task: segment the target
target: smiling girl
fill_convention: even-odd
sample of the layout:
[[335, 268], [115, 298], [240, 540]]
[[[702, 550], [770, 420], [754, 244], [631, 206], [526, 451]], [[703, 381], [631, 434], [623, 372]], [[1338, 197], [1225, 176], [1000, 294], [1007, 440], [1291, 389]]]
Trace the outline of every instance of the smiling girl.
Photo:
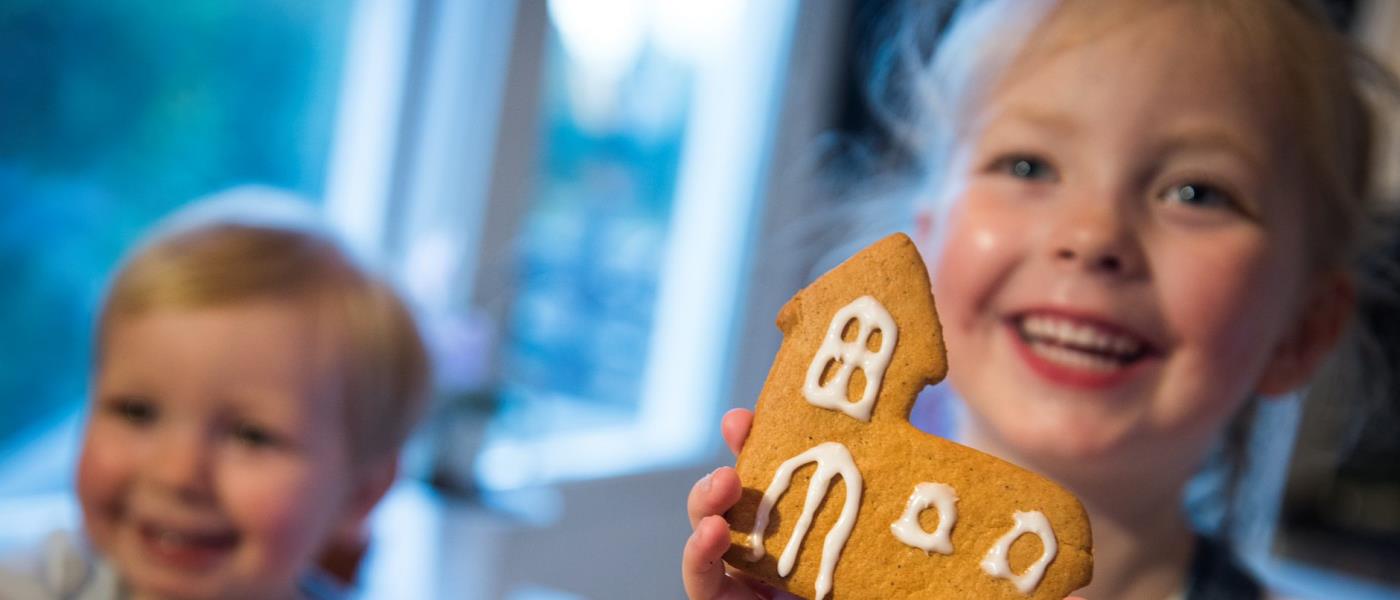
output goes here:
[[[900, 67], [911, 102], [921, 112], [905, 131], [925, 162], [926, 183], [914, 233], [927, 260], [947, 346], [951, 389], [964, 406], [958, 440], [1054, 478], [1080, 496], [1090, 514], [1095, 545], [1095, 580], [1081, 593], [1092, 598], [1253, 598], [1260, 589], [1219, 544], [1193, 533], [1181, 508], [1183, 488], [1252, 398], [1283, 394], [1304, 385], [1339, 342], [1352, 310], [1357, 286], [1353, 266], [1371, 209], [1371, 120], [1360, 91], [1358, 54], [1302, 0], [994, 0], [964, 3], [930, 60]], [[687, 502], [695, 532], [686, 546], [682, 572], [691, 598], [743, 597], [752, 593], [726, 574], [719, 559], [729, 543], [722, 515], [739, 497], [740, 484], [732, 469], [722, 468], [698, 483]], [[752, 414], [735, 410], [722, 423], [726, 439], [735, 451], [746, 437]]]

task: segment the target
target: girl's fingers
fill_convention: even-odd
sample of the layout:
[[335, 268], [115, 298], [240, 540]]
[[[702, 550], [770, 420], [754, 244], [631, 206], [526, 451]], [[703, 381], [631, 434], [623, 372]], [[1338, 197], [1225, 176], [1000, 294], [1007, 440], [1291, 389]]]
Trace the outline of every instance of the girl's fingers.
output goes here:
[[742, 448], [751, 428], [753, 420], [753, 412], [746, 409], [732, 409], [723, 416], [721, 426], [721, 431], [726, 443], [732, 452], [737, 456]]
[[[721, 467], [703, 478], [694, 485], [687, 499], [687, 510], [694, 532], [686, 544], [682, 562], [682, 574], [687, 596], [693, 600], [751, 600], [774, 596], [757, 593], [738, 579], [727, 575], [722, 556], [729, 547], [729, 526], [721, 515], [739, 501], [741, 488], [737, 472], [731, 467]], [[751, 429], [753, 418], [752, 411], [745, 409], [732, 409], [722, 417], [721, 432], [727, 446], [736, 455], [740, 452]], [[774, 591], [763, 586], [756, 586], [766, 592]]]
[[685, 546], [682, 563], [682, 577], [687, 597], [693, 600], [726, 600], [751, 599], [756, 597], [736, 581], [727, 576], [722, 556], [729, 546], [728, 526], [720, 516], [712, 516], [701, 519]]
[[729, 576], [732, 579], [746, 587], [751, 593], [755, 597], [762, 600], [801, 600], [803, 599], [792, 594], [770, 586], [757, 579], [750, 576], [740, 571], [731, 570]]
[[693, 487], [687, 499], [687, 510], [692, 528], [697, 528], [701, 520], [709, 516], [721, 515], [738, 502], [741, 492], [739, 480], [736, 472], [730, 467], [720, 467], [697, 482]]

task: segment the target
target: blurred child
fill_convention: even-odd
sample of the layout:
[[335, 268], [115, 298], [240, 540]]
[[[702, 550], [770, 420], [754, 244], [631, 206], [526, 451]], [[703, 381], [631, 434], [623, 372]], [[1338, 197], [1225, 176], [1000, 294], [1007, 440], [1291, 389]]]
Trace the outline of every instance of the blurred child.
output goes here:
[[26, 598], [332, 598], [346, 591], [316, 565], [319, 555], [359, 544], [365, 517], [394, 481], [399, 450], [423, 404], [427, 386], [427, 357], [411, 314], [389, 286], [357, 265], [315, 222], [305, 204], [272, 192], [243, 190], [194, 206], [171, 219], [125, 261], [114, 279], [99, 315], [90, 411], [77, 474], [77, 490], [84, 517], [85, 538], [51, 540], [36, 577], [0, 573], [0, 588]]
[[[951, 388], [965, 409], [957, 430], [960, 441], [1050, 476], [1076, 493], [1090, 512], [1095, 548], [1094, 582], [1081, 593], [1090, 598], [1258, 598], [1262, 590], [1219, 543], [1193, 533], [1182, 510], [1182, 489], [1255, 398], [1281, 395], [1304, 385], [1343, 338], [1359, 285], [1355, 269], [1373, 213], [1371, 116], [1361, 86], [1379, 73], [1305, 0], [995, 0], [964, 3], [928, 60], [913, 43], [895, 46], [882, 92], [913, 110], [895, 128], [922, 161], [925, 186], [914, 232], [928, 262], [947, 347]], [[687, 503], [695, 533], [686, 544], [682, 573], [690, 598], [753, 597], [753, 593], [726, 574], [720, 558], [729, 544], [723, 513], [739, 499], [740, 481], [726, 466], [697, 483]], [[736, 453], [748, 432], [752, 413], [733, 410], [723, 421], [724, 437]], [[906, 32], [905, 41], [927, 39], [929, 31]]]

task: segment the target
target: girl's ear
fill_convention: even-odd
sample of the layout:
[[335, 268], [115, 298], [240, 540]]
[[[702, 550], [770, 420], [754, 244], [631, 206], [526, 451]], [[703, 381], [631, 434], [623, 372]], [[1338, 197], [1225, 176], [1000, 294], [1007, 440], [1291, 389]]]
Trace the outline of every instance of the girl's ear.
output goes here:
[[1257, 391], [1264, 396], [1277, 396], [1291, 391], [1302, 385], [1312, 377], [1322, 361], [1337, 344], [1353, 312], [1356, 296], [1355, 284], [1351, 277], [1343, 273], [1334, 273], [1319, 285], [1310, 302], [1306, 304], [1294, 330], [1278, 345], [1265, 370]]

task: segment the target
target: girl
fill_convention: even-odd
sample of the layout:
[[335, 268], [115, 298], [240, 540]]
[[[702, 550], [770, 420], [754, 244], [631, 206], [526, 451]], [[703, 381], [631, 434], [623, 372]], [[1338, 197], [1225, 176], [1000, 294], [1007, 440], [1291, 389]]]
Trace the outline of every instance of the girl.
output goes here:
[[[1369, 221], [1371, 123], [1356, 77], [1364, 63], [1304, 0], [993, 0], [964, 4], [928, 62], [907, 59], [889, 82], [909, 82], [895, 95], [924, 114], [899, 129], [924, 163], [926, 185], [915, 229], [930, 270], [948, 352], [950, 386], [965, 408], [958, 426], [959, 441], [1040, 472], [1067, 486], [1083, 501], [1091, 516], [1096, 560], [1093, 583], [1081, 593], [1090, 598], [1252, 598], [1261, 590], [1219, 547], [1192, 532], [1181, 509], [1182, 489], [1253, 398], [1280, 395], [1304, 384], [1339, 342], [1358, 289], [1352, 267]], [[746, 597], [749, 589], [726, 575], [720, 558], [729, 543], [722, 515], [739, 497], [740, 483], [731, 468], [720, 468], [695, 485], [687, 504], [695, 531], [685, 547], [682, 575], [691, 598]], [[736, 453], [747, 433], [752, 414], [733, 410], [723, 421], [724, 438]]]

